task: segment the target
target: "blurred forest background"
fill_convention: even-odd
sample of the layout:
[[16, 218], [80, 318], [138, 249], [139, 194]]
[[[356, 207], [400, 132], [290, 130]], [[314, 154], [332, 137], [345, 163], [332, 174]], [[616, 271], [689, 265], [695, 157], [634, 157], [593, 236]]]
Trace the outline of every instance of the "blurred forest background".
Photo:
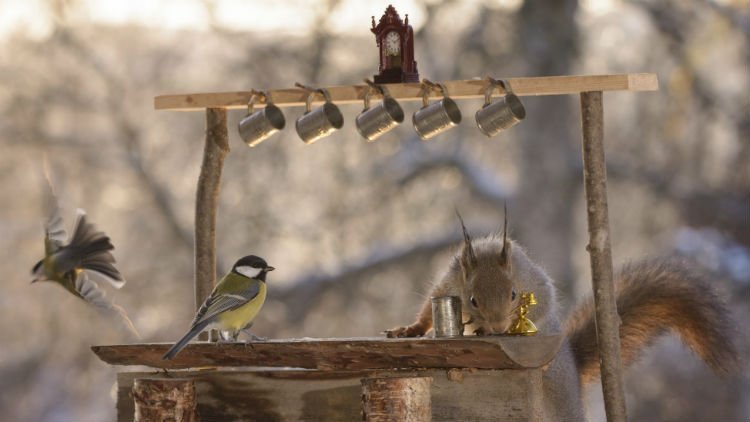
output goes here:
[[[295, 81], [324, 86], [358, 83], [377, 72], [378, 62], [369, 16], [381, 16], [388, 2], [278, 0], [273, 2], [228, 0], [140, 1], [37, 0], [28, 2], [0, 1], [0, 238], [2, 280], [0, 299], [0, 416], [9, 421], [100, 421], [113, 420], [115, 371], [94, 357], [88, 346], [129, 340], [62, 288], [50, 284], [30, 285], [29, 270], [43, 252], [43, 224], [46, 219], [42, 155], [47, 154], [69, 226], [79, 206], [114, 240], [116, 258], [129, 284], [108, 294], [126, 308], [146, 341], [171, 342], [183, 333], [193, 315], [193, 219], [195, 190], [203, 146], [204, 113], [153, 111], [153, 97], [159, 94], [291, 87]], [[566, 310], [590, 290], [580, 151], [580, 107], [577, 96], [523, 97], [528, 118], [508, 132], [488, 140], [476, 129], [472, 116], [482, 101], [460, 101], [465, 120], [460, 127], [426, 143], [419, 140], [408, 122], [371, 145], [360, 139], [353, 125], [361, 106], [342, 106], [346, 121], [343, 130], [308, 147], [297, 138], [292, 124], [303, 108], [285, 109], [287, 130], [252, 150], [243, 145], [235, 129], [243, 111], [230, 112], [230, 153], [225, 163], [218, 222], [219, 271], [223, 273], [236, 258], [253, 252], [278, 268], [270, 277], [268, 302], [253, 329], [259, 335], [274, 337], [376, 336], [383, 329], [410, 321], [434, 277], [441, 272], [461, 235], [453, 208], [458, 207], [475, 235], [499, 229], [507, 202], [512, 233], [558, 283]], [[750, 7], [746, 0], [473, 0], [461, 1], [413, 0], [392, 2], [402, 16], [408, 13], [416, 34], [416, 58], [421, 76], [434, 80], [574, 74], [656, 72], [660, 80], [659, 93], [606, 93], [604, 103], [614, 265], [644, 256], [679, 254], [690, 256], [717, 274], [716, 281], [727, 293], [745, 334], [750, 313]], [[627, 374], [628, 411], [632, 421], [737, 421], [750, 419], [750, 380], [745, 373], [720, 380], [673, 337], [651, 347]], [[599, 386], [589, 388], [588, 405], [591, 420], [604, 420]], [[420, 104], [404, 103], [408, 117]], [[741, 340], [745, 357], [750, 349], [746, 337]]]

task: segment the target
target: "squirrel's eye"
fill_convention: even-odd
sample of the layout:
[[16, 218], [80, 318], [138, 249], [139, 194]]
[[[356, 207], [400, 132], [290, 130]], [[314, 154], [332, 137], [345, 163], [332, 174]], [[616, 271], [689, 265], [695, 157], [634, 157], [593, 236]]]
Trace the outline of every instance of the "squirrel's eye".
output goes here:
[[475, 300], [474, 296], [471, 296], [470, 298], [470, 302], [474, 308], [478, 307], [478, 305], [476, 299]]
[[511, 295], [511, 299], [514, 300], [516, 299], [516, 293], [515, 289], [512, 289]]

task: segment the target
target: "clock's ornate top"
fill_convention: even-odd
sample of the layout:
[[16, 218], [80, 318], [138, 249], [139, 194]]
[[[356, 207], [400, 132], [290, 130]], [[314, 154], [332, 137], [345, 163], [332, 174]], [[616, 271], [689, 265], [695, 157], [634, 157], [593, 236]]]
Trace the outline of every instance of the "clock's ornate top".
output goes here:
[[378, 24], [376, 26], [374, 15], [372, 18], [372, 26], [371, 31], [376, 35], [380, 34], [385, 26], [393, 26], [395, 23], [399, 26], [403, 26], [408, 25], [408, 14], [404, 16], [406, 16], [405, 21], [402, 21], [398, 13], [395, 8], [390, 4], [386, 9], [385, 13], [380, 19]]
[[414, 59], [414, 37], [413, 30], [408, 21], [408, 15], [402, 20], [394, 7], [390, 4], [376, 26], [374, 15], [373, 17], [371, 31], [375, 35], [380, 54], [379, 74], [374, 76], [375, 83], [390, 83], [419, 82], [419, 77], [417, 69], [417, 63]]

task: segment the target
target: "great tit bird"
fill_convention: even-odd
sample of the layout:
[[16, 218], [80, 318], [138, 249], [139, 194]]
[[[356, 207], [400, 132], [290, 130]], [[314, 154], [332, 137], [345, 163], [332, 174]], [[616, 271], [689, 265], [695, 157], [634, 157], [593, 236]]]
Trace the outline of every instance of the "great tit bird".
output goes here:
[[229, 273], [219, 280], [212, 292], [199, 309], [187, 333], [163, 356], [164, 361], [171, 359], [185, 347], [190, 340], [206, 328], [217, 327], [221, 332], [222, 338], [236, 340], [240, 332], [250, 327], [254, 319], [260, 310], [266, 298], [266, 276], [268, 272], [273, 271], [274, 267], [269, 266], [264, 259], [250, 254], [238, 260]]
[[72, 237], [68, 243], [64, 243], [67, 236], [58, 205], [45, 226], [45, 255], [32, 269], [33, 283], [40, 281], [49, 281], [57, 283], [73, 294], [102, 311], [116, 315], [128, 331], [137, 338], [139, 338], [137, 331], [123, 309], [106, 298], [105, 294], [94, 281], [89, 279], [89, 272], [109, 282], [116, 288], [120, 288], [126, 283], [121, 274], [114, 266], [115, 260], [111, 252], [114, 248], [107, 235], [97, 230], [93, 224], [88, 221], [84, 210], [79, 209]]

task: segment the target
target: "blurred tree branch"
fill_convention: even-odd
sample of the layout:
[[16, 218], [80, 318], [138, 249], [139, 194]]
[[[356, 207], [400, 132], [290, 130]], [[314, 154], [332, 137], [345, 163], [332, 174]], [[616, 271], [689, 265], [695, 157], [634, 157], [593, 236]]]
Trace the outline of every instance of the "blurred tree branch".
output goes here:
[[150, 195], [176, 240], [188, 250], [192, 251], [193, 245], [193, 238], [192, 231], [181, 225], [173, 208], [171, 196], [168, 189], [152, 174], [147, 169], [142, 154], [142, 146], [144, 142], [143, 129], [129, 117], [129, 111], [125, 106], [123, 99], [128, 89], [127, 83], [120, 78], [107, 66], [101, 61], [87, 43], [83, 42], [70, 30], [64, 27], [59, 27], [56, 32], [57, 38], [62, 46], [93, 70], [96, 75], [104, 80], [110, 92], [106, 99], [107, 114], [112, 118], [114, 125], [113, 138], [117, 140], [116, 144], [122, 147], [130, 167], [144, 188]]
[[304, 319], [312, 307], [316, 306], [328, 291], [333, 290], [339, 293], [343, 293], [345, 297], [353, 297], [357, 294], [358, 288], [366, 279], [365, 275], [371, 275], [390, 267], [402, 265], [417, 260], [421, 257], [429, 257], [459, 242], [461, 236], [455, 232], [435, 239], [429, 239], [417, 244], [399, 248], [390, 245], [386, 248], [373, 248], [368, 256], [356, 263], [348, 265], [335, 274], [314, 274], [291, 282], [287, 288], [269, 291], [269, 300], [276, 300], [284, 303], [288, 310], [287, 319], [287, 324], [295, 324]]
[[[691, 92], [704, 114], [729, 116], [734, 123], [740, 136], [750, 140], [750, 117], [743, 107], [737, 107], [733, 102], [731, 107], [722, 107], [716, 100], [716, 96], [702, 76], [696, 69], [689, 50], [692, 46], [687, 40], [690, 29], [697, 19], [697, 13], [694, 9], [686, 10], [683, 2], [634, 0], [633, 3], [639, 6], [647, 12], [653, 24], [661, 34], [668, 45], [667, 51], [676, 59], [682, 70], [688, 73], [687, 80], [691, 81]], [[736, 155], [733, 167], [739, 170], [731, 175], [735, 177], [731, 181], [736, 188], [747, 188], [747, 181], [750, 176], [750, 144], [744, 142], [741, 148], [741, 153]], [[747, 18], [744, 24], [736, 18], [740, 13], [727, 6], [721, 6], [711, 0], [703, 0], [699, 2], [717, 13], [744, 33], [750, 42], [750, 25]], [[690, 166], [702, 170], [705, 156], [710, 143], [706, 131], [707, 125], [700, 124], [691, 126], [699, 132], [697, 136], [701, 141], [695, 143]], [[750, 48], [744, 56], [746, 67], [750, 65]], [[673, 159], [678, 159], [680, 155], [675, 155]]]

